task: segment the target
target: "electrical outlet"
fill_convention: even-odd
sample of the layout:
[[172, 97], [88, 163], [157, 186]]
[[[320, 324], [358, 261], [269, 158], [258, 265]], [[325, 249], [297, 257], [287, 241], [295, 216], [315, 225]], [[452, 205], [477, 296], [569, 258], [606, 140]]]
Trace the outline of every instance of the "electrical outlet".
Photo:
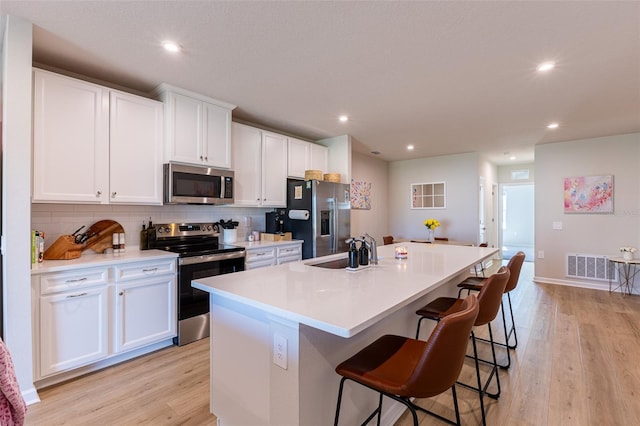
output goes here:
[[545, 255], [544, 251], [543, 250], [539, 250], [538, 253], [538, 258], [540, 259], [544, 259]]
[[563, 223], [560, 221], [554, 221], [552, 224], [552, 229], [555, 230], [562, 230], [563, 228]]
[[287, 368], [287, 339], [283, 336], [274, 333], [273, 342], [273, 363], [286, 370]]

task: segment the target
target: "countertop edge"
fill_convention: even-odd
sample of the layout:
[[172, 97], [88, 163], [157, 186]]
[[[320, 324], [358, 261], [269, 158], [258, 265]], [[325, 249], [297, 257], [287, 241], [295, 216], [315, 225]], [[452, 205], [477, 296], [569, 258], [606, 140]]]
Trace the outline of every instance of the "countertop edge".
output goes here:
[[178, 257], [178, 254], [160, 250], [132, 250], [125, 253], [113, 254], [88, 254], [76, 259], [66, 260], [46, 260], [42, 262], [31, 265], [31, 276], [36, 275], [54, 272], [59, 272], [72, 270], [82, 268], [87, 268], [105, 266], [113, 266], [113, 265], [151, 260], [170, 259]]

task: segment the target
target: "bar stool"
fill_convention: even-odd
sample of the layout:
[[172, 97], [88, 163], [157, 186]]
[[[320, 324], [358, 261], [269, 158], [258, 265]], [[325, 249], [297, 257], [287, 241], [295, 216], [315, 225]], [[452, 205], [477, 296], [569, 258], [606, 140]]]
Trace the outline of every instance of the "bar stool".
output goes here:
[[[523, 263], [525, 260], [525, 252], [519, 251], [508, 261], [507, 268], [510, 272], [510, 277], [504, 292], [507, 296], [508, 303], [510, 311], [511, 323], [511, 328], [507, 330], [506, 318], [503, 301], [501, 301], [501, 308], [503, 324], [503, 328], [505, 337], [505, 343], [498, 342], [494, 342], [495, 345], [507, 348], [507, 364], [498, 366], [506, 369], [510, 367], [511, 359], [508, 349], [515, 349], [517, 346], [517, 334], [515, 326], [512, 304], [510, 296], [510, 292], [516, 288]], [[467, 290], [469, 295], [471, 291], [480, 291], [486, 279], [479, 277], [469, 277], [457, 285], [460, 289], [457, 296], [460, 297], [462, 291]], [[514, 345], [508, 344], [513, 333], [514, 339]], [[478, 338], [478, 340], [487, 342], [487, 339]]]
[[[483, 398], [485, 394], [494, 399], [499, 399], [501, 390], [492, 332], [491, 323], [496, 317], [500, 304], [510, 273], [507, 268], [501, 267], [498, 272], [489, 277], [478, 294], [479, 310], [474, 326], [488, 325], [493, 361], [485, 361], [480, 359], [477, 352], [476, 339], [474, 331], [470, 331], [473, 347], [473, 356], [476, 369], [477, 387], [458, 382], [462, 386], [478, 391], [479, 395], [483, 426], [486, 425], [486, 419]], [[420, 317], [417, 328], [416, 339], [419, 335], [421, 321], [426, 318], [440, 322], [461, 309], [463, 298], [439, 297], [416, 312]], [[480, 374], [479, 361], [487, 362], [492, 366], [491, 371], [483, 386]], [[486, 391], [495, 375], [497, 392], [492, 394]]]
[[[343, 377], [340, 382], [334, 425], [338, 425], [342, 394], [344, 382], [348, 379], [379, 393], [379, 405], [362, 424], [366, 424], [377, 415], [379, 426], [381, 417], [382, 397], [386, 396], [407, 406], [412, 414], [414, 426], [418, 426], [417, 409], [452, 424], [460, 425], [460, 420], [455, 385], [463, 365], [469, 336], [479, 311], [478, 299], [473, 294], [460, 303], [460, 310], [439, 322], [427, 341], [392, 335], [385, 335], [336, 367], [336, 372]], [[452, 389], [456, 419], [455, 423], [449, 419], [420, 407], [412, 402], [410, 398], [428, 398], [445, 392], [448, 388]]]

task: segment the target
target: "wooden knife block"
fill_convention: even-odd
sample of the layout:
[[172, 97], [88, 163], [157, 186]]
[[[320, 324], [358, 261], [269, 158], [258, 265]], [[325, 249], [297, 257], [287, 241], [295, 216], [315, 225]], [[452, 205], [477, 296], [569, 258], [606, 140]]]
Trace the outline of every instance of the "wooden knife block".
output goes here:
[[66, 260], [75, 259], [80, 257], [83, 249], [83, 244], [75, 244], [75, 238], [70, 235], [62, 235], [44, 252], [43, 257], [46, 260]]

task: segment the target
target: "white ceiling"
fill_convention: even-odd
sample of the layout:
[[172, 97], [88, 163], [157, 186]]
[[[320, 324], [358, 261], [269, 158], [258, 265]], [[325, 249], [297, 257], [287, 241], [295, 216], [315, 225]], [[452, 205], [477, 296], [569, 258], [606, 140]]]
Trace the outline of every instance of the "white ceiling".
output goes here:
[[[636, 1], [459, 1], [455, 2], [269, 1], [0, 1], [0, 13], [22, 17], [34, 23], [34, 61], [146, 93], [164, 81], [238, 106], [233, 117], [313, 140], [349, 133], [355, 140], [355, 150], [365, 153], [380, 151], [379, 159], [394, 160], [478, 151], [499, 164], [509, 163], [505, 151], [518, 156], [517, 162], [533, 161], [533, 145], [640, 131], [640, 2]], [[167, 54], [160, 47], [161, 40], [176, 39], [185, 49], [178, 55]], [[535, 72], [537, 63], [548, 60], [556, 60], [557, 68], [546, 76]], [[339, 114], [348, 114], [352, 119], [346, 124], [337, 121]], [[554, 120], [561, 126], [552, 132], [545, 126]], [[413, 153], [406, 150], [407, 143], [417, 146]]]

